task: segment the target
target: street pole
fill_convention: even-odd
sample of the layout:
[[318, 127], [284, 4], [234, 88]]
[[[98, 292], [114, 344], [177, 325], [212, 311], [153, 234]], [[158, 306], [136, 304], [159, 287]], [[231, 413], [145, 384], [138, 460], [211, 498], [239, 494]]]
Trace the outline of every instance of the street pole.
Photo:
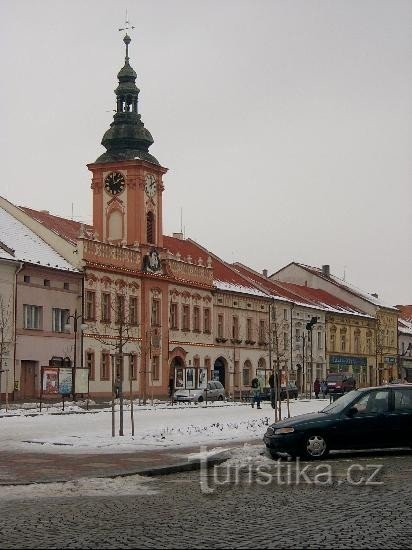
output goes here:
[[306, 376], [305, 357], [305, 333], [304, 330], [302, 335], [303, 341], [303, 363], [302, 382], [302, 393], [304, 393], [306, 399]]

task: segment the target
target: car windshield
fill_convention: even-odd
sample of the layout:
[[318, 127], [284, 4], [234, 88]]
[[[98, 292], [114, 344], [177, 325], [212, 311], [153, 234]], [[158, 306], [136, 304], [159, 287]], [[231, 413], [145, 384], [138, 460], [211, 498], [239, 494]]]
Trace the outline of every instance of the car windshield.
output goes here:
[[329, 382], [333, 382], [340, 381], [344, 378], [342, 377], [344, 376], [336, 374], [334, 375], [328, 375], [327, 377], [327, 381]]
[[357, 398], [359, 394], [359, 390], [352, 390], [336, 400], [326, 407], [320, 412], [329, 413], [331, 412], [336, 413], [340, 412], [343, 410], [353, 401]]

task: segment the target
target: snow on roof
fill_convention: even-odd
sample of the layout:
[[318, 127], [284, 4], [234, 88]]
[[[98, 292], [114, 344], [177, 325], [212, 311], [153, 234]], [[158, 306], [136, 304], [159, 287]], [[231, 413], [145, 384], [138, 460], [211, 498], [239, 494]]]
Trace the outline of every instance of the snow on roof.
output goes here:
[[393, 306], [386, 303], [378, 297], [372, 295], [350, 283], [336, 276], [331, 274], [328, 276], [323, 273], [321, 268], [310, 266], [300, 263], [296, 262], [296, 266], [297, 265], [310, 272], [330, 282], [351, 293], [356, 295], [374, 305], [379, 307], [383, 307], [391, 309], [395, 309]]
[[[32, 231], [6, 211], [0, 208], [0, 229], [2, 241], [6, 246], [14, 250], [14, 257], [8, 253], [9, 256], [16, 260], [63, 270], [78, 271]], [[1, 256], [4, 257], [5, 250], [2, 250]]]
[[273, 281], [253, 270], [237, 262], [233, 267], [252, 279], [258, 284], [263, 286], [277, 299], [292, 302], [303, 307], [307, 307], [324, 310], [328, 312], [349, 314], [362, 316], [370, 318], [371, 316], [341, 299], [323, 290], [286, 282]]
[[405, 335], [411, 335], [412, 337], [412, 320], [407, 320], [402, 318], [398, 318], [398, 330], [400, 334]]

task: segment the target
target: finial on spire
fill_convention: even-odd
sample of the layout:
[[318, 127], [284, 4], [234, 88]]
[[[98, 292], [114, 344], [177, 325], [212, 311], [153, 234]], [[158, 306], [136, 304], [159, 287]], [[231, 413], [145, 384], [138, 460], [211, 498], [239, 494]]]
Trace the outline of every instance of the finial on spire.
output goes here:
[[128, 30], [132, 30], [136, 28], [132, 25], [131, 25], [129, 19], [128, 21], [128, 17], [127, 8], [126, 10], [125, 23], [124, 27], [117, 29], [120, 31], [125, 31], [125, 35], [123, 40], [126, 46], [126, 58], [127, 62], [129, 60], [128, 51], [128, 47], [131, 41], [130, 37], [127, 33]]

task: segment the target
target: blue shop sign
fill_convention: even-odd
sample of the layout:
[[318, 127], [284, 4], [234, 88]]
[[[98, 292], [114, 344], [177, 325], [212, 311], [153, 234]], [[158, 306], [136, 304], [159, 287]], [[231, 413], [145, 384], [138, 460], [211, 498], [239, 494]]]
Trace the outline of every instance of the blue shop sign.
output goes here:
[[395, 364], [396, 362], [396, 358], [394, 357], [385, 356], [384, 359], [384, 363], [389, 364]]
[[332, 365], [357, 366], [367, 366], [367, 358], [365, 357], [337, 356], [339, 355], [335, 356], [330, 356], [329, 364]]

